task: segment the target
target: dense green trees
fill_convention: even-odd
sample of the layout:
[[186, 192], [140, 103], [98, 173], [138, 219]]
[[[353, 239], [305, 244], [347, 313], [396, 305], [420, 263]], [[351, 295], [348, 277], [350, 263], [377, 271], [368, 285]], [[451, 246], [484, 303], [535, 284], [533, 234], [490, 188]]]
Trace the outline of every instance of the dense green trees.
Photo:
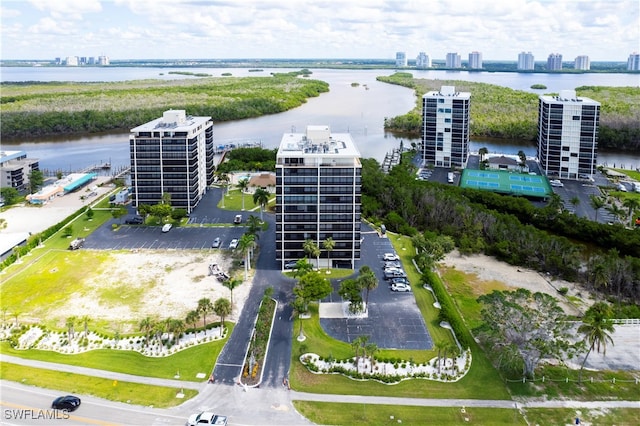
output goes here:
[[[543, 208], [535, 207], [529, 200], [470, 189], [465, 189], [416, 180], [409, 161], [394, 167], [388, 175], [384, 174], [376, 160], [364, 159], [363, 163], [362, 184], [362, 213], [376, 222], [384, 222], [389, 230], [412, 236], [429, 231], [451, 237], [462, 253], [483, 252], [515, 265], [519, 265], [572, 280], [588, 282], [593, 289], [620, 299], [635, 302], [640, 301], [640, 234], [622, 226], [601, 224], [560, 211], [552, 205]], [[599, 275], [604, 278], [592, 279], [600, 267]]]
[[159, 117], [167, 109], [185, 109], [188, 114], [196, 116], [211, 116], [215, 122], [254, 117], [286, 111], [302, 104], [310, 97], [314, 97], [329, 90], [327, 82], [298, 78], [293, 74], [274, 74], [271, 78], [259, 77], [231, 78], [207, 78], [184, 80], [144, 80], [124, 82], [75, 83], [69, 82], [20, 84], [1, 83], [0, 108], [3, 120], [1, 132], [2, 139], [76, 133], [92, 133], [119, 129], [126, 130]]

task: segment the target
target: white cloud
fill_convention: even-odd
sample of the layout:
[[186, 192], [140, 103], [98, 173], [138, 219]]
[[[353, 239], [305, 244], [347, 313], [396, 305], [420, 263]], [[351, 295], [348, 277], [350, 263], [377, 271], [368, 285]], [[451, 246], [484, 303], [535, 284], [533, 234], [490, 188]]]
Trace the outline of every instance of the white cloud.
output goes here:
[[[482, 51], [484, 59], [515, 59], [520, 50], [532, 51], [539, 61], [556, 50], [568, 58], [587, 53], [593, 60], [625, 60], [631, 51], [640, 50], [639, 3], [635, 0], [476, 0], [472, 1], [420, 0], [261, 0], [116, 0], [100, 2], [96, 0], [34, 0], [30, 2], [4, 2], [2, 9], [2, 40], [19, 40], [19, 28], [29, 28], [30, 57], [48, 57], [53, 55], [46, 43], [67, 49], [82, 49], [82, 40], [113, 58], [176, 58], [197, 56], [206, 58], [263, 57], [393, 58], [396, 51], [405, 51], [410, 59], [423, 50], [433, 58], [444, 58], [447, 52], [459, 52], [464, 58], [470, 51]], [[14, 58], [27, 53], [23, 48], [19, 50], [3, 43], [1, 56]], [[76, 41], [67, 37], [71, 34], [79, 35]]]

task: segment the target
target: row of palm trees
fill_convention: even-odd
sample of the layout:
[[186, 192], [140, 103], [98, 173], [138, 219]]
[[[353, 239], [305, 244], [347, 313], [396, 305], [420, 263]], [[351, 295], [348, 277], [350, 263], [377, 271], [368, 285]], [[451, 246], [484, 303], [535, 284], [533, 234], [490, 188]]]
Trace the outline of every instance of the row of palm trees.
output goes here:
[[[317, 262], [317, 266], [319, 267], [319, 259], [321, 252], [321, 248], [317, 245], [315, 241], [311, 239], [306, 239], [303, 244], [303, 249], [306, 254], [311, 258], [316, 258]], [[322, 241], [322, 246], [327, 253], [328, 266], [328, 270], [331, 270], [331, 266], [330, 255], [331, 251], [335, 248], [336, 242], [330, 237]]]
[[232, 304], [227, 298], [220, 298], [213, 302], [208, 298], [201, 298], [198, 302], [197, 308], [189, 312], [184, 320], [169, 318], [162, 320], [157, 320], [149, 316], [140, 321], [138, 328], [145, 336], [145, 346], [147, 346], [155, 339], [162, 348], [163, 344], [162, 335], [168, 334], [167, 344], [176, 344], [181, 335], [186, 331], [188, 324], [195, 330], [201, 317], [203, 322], [203, 329], [207, 330], [207, 315], [214, 313], [220, 317], [220, 335], [223, 336], [224, 324], [225, 318], [232, 313]]

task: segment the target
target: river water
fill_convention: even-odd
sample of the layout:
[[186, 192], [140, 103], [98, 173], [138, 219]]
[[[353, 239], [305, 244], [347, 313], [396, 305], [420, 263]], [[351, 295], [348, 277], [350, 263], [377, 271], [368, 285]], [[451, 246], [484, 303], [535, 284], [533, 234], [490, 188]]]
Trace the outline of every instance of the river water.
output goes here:
[[[415, 97], [412, 90], [375, 81], [377, 76], [393, 74], [395, 70], [350, 70], [312, 69], [312, 78], [330, 83], [330, 91], [308, 101], [298, 108], [277, 114], [230, 122], [214, 123], [214, 137], [217, 144], [236, 143], [247, 141], [260, 142], [267, 148], [277, 148], [284, 132], [303, 132], [308, 124], [328, 124], [333, 132], [347, 132], [351, 134], [363, 158], [374, 158], [381, 162], [386, 153], [399, 146], [401, 140], [407, 146], [420, 140], [394, 135], [383, 130], [384, 118], [404, 114], [415, 106]], [[25, 150], [29, 157], [39, 159], [42, 170], [76, 171], [90, 166], [108, 162], [115, 168], [129, 166], [128, 131], [105, 134], [17, 141], [2, 144], [2, 150]], [[286, 72], [295, 70], [283, 69], [265, 69], [260, 72], [250, 72], [244, 68], [202, 68], [102, 67], [78, 68], [56, 67], [1, 67], [0, 77], [3, 82], [18, 81], [120, 81], [155, 78], [162, 79], [193, 78], [168, 72], [175, 71], [207, 73], [217, 77], [226, 72], [236, 76], [269, 76], [271, 72]], [[611, 86], [639, 86], [639, 76], [632, 74], [547, 74], [497, 73], [454, 71], [411, 71], [418, 78], [483, 82], [541, 94], [588, 85]], [[491, 152], [514, 154], [521, 150], [532, 157], [536, 152], [533, 142], [508, 140], [474, 140], [470, 143], [472, 152], [484, 146]], [[640, 167], [640, 153], [599, 152], [599, 163], [630, 168]], [[543, 92], [529, 88], [535, 83], [548, 86]], [[351, 83], [360, 83], [356, 88]]]

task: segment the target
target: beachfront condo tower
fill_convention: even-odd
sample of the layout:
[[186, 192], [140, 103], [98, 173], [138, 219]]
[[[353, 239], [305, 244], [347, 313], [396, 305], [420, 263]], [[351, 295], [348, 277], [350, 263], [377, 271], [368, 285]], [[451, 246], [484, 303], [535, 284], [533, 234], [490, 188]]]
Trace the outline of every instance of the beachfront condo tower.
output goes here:
[[575, 90], [561, 90], [558, 96], [551, 96], [543, 95], [539, 97], [539, 116], [537, 149], [541, 169], [548, 176], [572, 179], [578, 179], [588, 175], [594, 175], [596, 168], [598, 131], [599, 127], [600, 103], [589, 98], [576, 96]]
[[424, 165], [449, 168], [457, 167], [462, 168], [466, 167], [469, 153], [469, 129], [470, 107], [470, 92], [456, 92], [454, 86], [442, 86], [440, 91], [430, 91], [423, 96], [422, 138], [422, 159]]
[[[284, 133], [277, 153], [276, 166], [276, 257], [284, 270], [287, 263], [307, 257], [310, 262], [319, 267], [337, 267], [354, 268], [355, 263], [360, 257], [361, 223], [361, 167], [360, 154], [349, 133], [331, 133], [329, 125], [309, 125], [304, 133]], [[309, 255], [304, 246], [310, 242], [321, 250], [318, 258]], [[326, 249], [325, 241], [333, 241], [332, 249]]]
[[153, 205], [163, 202], [163, 194], [169, 194], [172, 207], [187, 209], [187, 214], [193, 210], [206, 192], [208, 185], [212, 184], [214, 168], [214, 156], [213, 123], [211, 117], [198, 117], [188, 116], [184, 110], [170, 110], [164, 112], [162, 117], [132, 129], [130, 133], [130, 148], [132, 199], [136, 207], [144, 204]]

